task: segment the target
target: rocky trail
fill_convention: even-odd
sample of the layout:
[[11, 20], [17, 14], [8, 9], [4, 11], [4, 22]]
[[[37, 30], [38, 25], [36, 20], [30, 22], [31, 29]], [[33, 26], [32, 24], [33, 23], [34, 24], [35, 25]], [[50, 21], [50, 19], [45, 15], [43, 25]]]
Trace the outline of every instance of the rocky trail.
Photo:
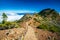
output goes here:
[[34, 27], [29, 26], [27, 22], [26, 25], [26, 32], [24, 36], [23, 35], [22, 40], [37, 40], [34, 29], [32, 28]]
[[35, 35], [34, 29], [30, 26], [29, 27], [28, 23], [26, 23], [27, 28], [27, 32], [24, 38], [24, 40], [37, 40], [36, 36]]

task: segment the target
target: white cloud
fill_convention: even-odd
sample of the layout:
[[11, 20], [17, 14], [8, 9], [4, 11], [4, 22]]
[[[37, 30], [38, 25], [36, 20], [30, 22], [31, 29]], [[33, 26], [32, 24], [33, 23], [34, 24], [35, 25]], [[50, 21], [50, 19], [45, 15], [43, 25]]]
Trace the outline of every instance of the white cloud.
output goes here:
[[0, 23], [2, 20], [2, 16], [0, 16]]
[[2, 15], [2, 13], [6, 13], [8, 15], [13, 16], [18, 14], [12, 11], [0, 11], [0, 15]]
[[1, 17], [2, 13], [6, 13], [8, 15], [8, 19], [6, 20], [10, 21], [17, 20], [21, 18], [22, 16], [23, 18], [23, 15], [19, 15], [16, 13], [33, 13], [37, 11], [33, 11], [25, 10], [0, 10], [0, 20], [2, 20]]
[[23, 17], [23, 15], [18, 15], [14, 16], [8, 16], [7, 22], [8, 21], [12, 21], [17, 20]]
[[[24, 16], [22, 15], [17, 15], [15, 16], [8, 16], [7, 21], [11, 21], [18, 20]], [[2, 16], [0, 16], [0, 21], [2, 21]]]
[[2, 21], [2, 13], [6, 13], [8, 17], [7, 21], [12, 21], [20, 19], [22, 16], [23, 18], [23, 15], [19, 15], [15, 12], [13, 11], [0, 11], [0, 21]]
[[[19, 15], [16, 13], [10, 11], [6, 11], [3, 13], [6, 13], [8, 17], [7, 21], [12, 21], [20, 19], [23, 15]], [[0, 11], [0, 21], [2, 21], [2, 15], [3, 11]]]

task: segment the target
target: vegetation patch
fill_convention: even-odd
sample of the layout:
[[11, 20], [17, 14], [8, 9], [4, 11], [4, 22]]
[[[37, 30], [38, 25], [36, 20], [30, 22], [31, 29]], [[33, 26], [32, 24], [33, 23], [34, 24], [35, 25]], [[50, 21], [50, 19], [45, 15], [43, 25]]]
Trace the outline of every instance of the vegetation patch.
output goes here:
[[0, 24], [0, 30], [9, 29], [13, 28], [17, 28], [20, 27], [18, 23], [16, 21], [12, 22], [7, 21], [7, 17], [8, 18], [6, 14], [4, 12], [2, 15], [2, 19], [3, 19], [1, 23]]

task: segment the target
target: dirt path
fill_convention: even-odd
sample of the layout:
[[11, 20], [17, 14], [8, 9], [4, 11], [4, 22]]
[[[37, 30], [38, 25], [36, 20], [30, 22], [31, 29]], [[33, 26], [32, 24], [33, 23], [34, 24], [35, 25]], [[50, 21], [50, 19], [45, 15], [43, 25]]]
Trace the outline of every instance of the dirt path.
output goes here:
[[27, 22], [27, 32], [24, 38], [24, 40], [37, 40], [36, 36], [35, 35], [34, 29], [30, 26], [29, 27]]

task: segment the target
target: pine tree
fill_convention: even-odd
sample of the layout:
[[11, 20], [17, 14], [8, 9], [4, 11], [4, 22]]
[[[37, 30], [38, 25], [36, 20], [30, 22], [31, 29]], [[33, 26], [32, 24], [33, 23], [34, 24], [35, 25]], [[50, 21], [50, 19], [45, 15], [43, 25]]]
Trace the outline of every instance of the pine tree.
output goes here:
[[4, 12], [2, 15], [3, 20], [2, 23], [4, 24], [7, 20], [8, 17], [7, 16]]

